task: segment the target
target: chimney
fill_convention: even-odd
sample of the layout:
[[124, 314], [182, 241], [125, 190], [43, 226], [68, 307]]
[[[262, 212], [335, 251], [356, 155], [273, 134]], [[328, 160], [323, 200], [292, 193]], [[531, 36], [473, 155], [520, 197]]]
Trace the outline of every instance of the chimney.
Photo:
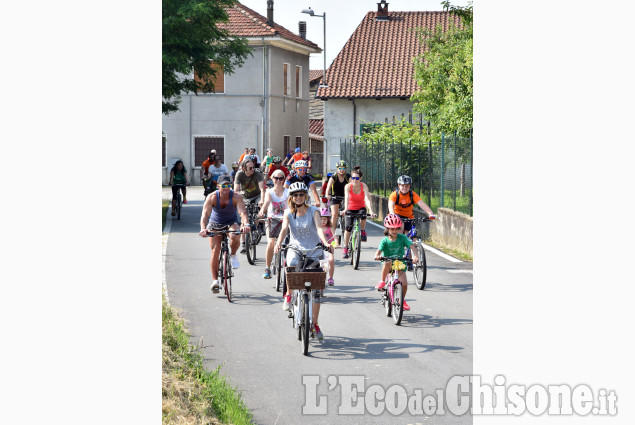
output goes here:
[[299, 21], [299, 34], [302, 39], [306, 39], [306, 21]]
[[388, 3], [384, 0], [382, 0], [381, 3], [377, 3], [378, 7], [376, 15], [376, 20], [379, 21], [385, 21], [389, 20], [388, 11]]
[[274, 26], [273, 13], [273, 0], [267, 0], [267, 19], [266, 23], [267, 25], [272, 27]]

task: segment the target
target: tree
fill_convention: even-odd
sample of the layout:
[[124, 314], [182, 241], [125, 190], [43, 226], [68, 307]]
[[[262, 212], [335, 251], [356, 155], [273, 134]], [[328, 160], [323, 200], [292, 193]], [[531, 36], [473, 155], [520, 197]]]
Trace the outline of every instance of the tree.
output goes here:
[[424, 45], [424, 53], [415, 59], [415, 76], [419, 89], [412, 97], [415, 111], [423, 114], [431, 123], [431, 129], [437, 135], [444, 131], [447, 135], [455, 132], [460, 136], [468, 136], [473, 126], [473, 43], [472, 2], [465, 7], [453, 6], [447, 1], [443, 1], [444, 9], [460, 17], [460, 26], [451, 22], [449, 29], [444, 32], [439, 26], [433, 30], [428, 29], [419, 31], [420, 42]]
[[[162, 93], [163, 99], [162, 110], [165, 115], [178, 111], [182, 93], [214, 92], [214, 77], [218, 71], [230, 74], [240, 67], [251, 53], [244, 38], [232, 36], [223, 25], [229, 21], [226, 9], [236, 3], [236, 0], [163, 0], [162, 13]], [[195, 79], [194, 75], [200, 77]]]

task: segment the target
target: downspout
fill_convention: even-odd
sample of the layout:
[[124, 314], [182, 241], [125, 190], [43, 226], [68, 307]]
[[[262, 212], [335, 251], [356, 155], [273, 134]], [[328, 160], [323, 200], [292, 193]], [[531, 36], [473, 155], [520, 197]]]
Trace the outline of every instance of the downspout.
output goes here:
[[357, 125], [356, 124], [356, 105], [354, 97], [352, 100], [353, 108], [353, 130], [352, 135], [353, 133], [353, 139], [355, 138]]
[[265, 147], [271, 147], [269, 142], [268, 129], [268, 96], [267, 92], [268, 70], [268, 52], [264, 37], [260, 39], [262, 39], [263, 45], [263, 106], [262, 133], [262, 137], [263, 149], [261, 153], [264, 158]]
[[192, 96], [193, 95], [189, 94], [189, 142], [190, 147], [191, 167], [190, 167], [193, 171], [193, 167], [197, 164], [195, 164], [195, 153], [193, 148], [192, 150], [192, 148], [194, 144], [192, 138]]

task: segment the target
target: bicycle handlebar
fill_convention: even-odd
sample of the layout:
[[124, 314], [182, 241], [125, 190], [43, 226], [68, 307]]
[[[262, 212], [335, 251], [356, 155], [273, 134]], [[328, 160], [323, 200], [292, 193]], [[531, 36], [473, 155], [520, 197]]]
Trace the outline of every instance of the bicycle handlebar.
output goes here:
[[238, 230], [233, 230], [228, 229], [224, 230], [212, 230], [214, 231], [207, 230], [207, 235], [210, 236], [216, 236], [222, 234], [234, 233], [237, 234], [242, 234], [242, 231]]
[[407, 264], [410, 263], [412, 263], [412, 259], [411, 259], [404, 257], [386, 257], [382, 256], [378, 261], [393, 261], [398, 260], [403, 262]]

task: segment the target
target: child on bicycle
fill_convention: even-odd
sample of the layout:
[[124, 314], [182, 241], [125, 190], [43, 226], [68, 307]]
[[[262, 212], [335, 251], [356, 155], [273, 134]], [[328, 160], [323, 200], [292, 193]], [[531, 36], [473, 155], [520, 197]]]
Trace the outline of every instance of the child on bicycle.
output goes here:
[[[400, 231], [401, 227], [403, 223], [398, 215], [394, 214], [388, 214], [384, 220], [384, 237], [380, 243], [374, 259], [379, 260], [382, 256], [382, 251], [384, 257], [404, 257], [405, 253], [405, 249], [411, 245], [412, 241]], [[382, 291], [386, 285], [385, 281], [386, 277], [391, 270], [392, 265], [392, 261], [387, 261], [382, 264], [381, 280], [375, 287], [378, 291]], [[406, 302], [405, 298], [407, 291], [407, 278], [405, 270], [400, 270], [398, 276], [399, 281], [402, 283], [404, 300], [403, 305], [404, 310], [411, 310]], [[418, 261], [418, 256], [416, 250], [412, 250], [412, 255], [414, 263]]]
[[[331, 213], [329, 209], [325, 207], [320, 210], [322, 228], [326, 237], [328, 242], [333, 245], [334, 237], [332, 231], [332, 224], [330, 219]], [[330, 253], [325, 253], [328, 263], [328, 268], [329, 278], [327, 282], [328, 286], [334, 286], [333, 273], [334, 275], [334, 255]]]

